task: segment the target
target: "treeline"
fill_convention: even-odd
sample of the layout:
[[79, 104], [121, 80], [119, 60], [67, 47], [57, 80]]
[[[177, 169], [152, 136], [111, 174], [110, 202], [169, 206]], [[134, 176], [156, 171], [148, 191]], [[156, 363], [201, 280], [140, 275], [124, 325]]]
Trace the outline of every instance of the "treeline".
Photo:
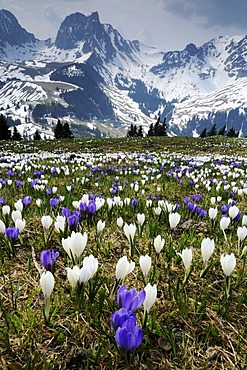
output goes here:
[[[155, 124], [151, 123], [148, 131], [147, 136], [151, 137], [152, 136], [167, 136], [167, 129], [166, 116], [163, 121], [162, 123], [159, 116]], [[137, 126], [133, 124], [132, 123], [130, 129], [127, 133], [127, 137], [142, 137], [144, 136], [143, 131], [141, 124], [138, 129]]]
[[[13, 140], [18, 141], [23, 139], [16, 126], [14, 126], [12, 132], [8, 121], [6, 117], [2, 114], [0, 114], [0, 140]], [[70, 128], [68, 123], [66, 122], [62, 123], [59, 118], [55, 127], [54, 132], [55, 139], [70, 139], [74, 137], [74, 136]], [[33, 140], [40, 140], [42, 139], [39, 131], [37, 129], [33, 136]]]
[[226, 129], [226, 125], [220, 128], [220, 129], [217, 133], [216, 124], [214, 124], [208, 132], [206, 128], [201, 132], [200, 137], [205, 138], [203, 137], [218, 136], [223, 136], [234, 137], [238, 137], [239, 133], [239, 131], [236, 131], [232, 126], [227, 132]]

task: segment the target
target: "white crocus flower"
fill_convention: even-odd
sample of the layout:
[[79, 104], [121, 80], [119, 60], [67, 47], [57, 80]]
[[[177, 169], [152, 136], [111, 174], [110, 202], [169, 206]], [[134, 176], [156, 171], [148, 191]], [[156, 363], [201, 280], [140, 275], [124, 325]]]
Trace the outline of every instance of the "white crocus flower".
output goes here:
[[0, 222], [0, 232], [1, 234], [5, 234], [6, 228], [5, 224], [1, 219]]
[[19, 229], [20, 234], [24, 229], [26, 225], [26, 223], [25, 219], [17, 219], [15, 222], [15, 228]]
[[131, 261], [132, 262], [128, 262], [127, 258], [125, 255], [118, 260], [116, 267], [116, 280], [119, 281], [120, 279], [124, 279], [127, 275], [133, 271], [135, 267], [135, 262]]
[[10, 213], [10, 207], [7, 205], [3, 205], [2, 208], [2, 213], [5, 217], [5, 215], [9, 215]]
[[148, 283], [146, 287], [144, 289], [146, 293], [145, 299], [143, 303], [144, 311], [148, 313], [150, 310], [152, 306], [155, 302], [157, 298], [157, 287], [155, 283], [153, 286], [149, 283]]
[[17, 219], [22, 219], [22, 213], [18, 210], [13, 210], [11, 214], [12, 219], [14, 223], [15, 223]]
[[120, 218], [117, 218], [117, 226], [121, 229], [123, 226], [123, 222], [124, 222], [122, 217], [118, 217]]
[[214, 240], [209, 238], [204, 238], [201, 243], [201, 252], [204, 266], [205, 265], [206, 265], [209, 259], [214, 251], [215, 245]]
[[221, 259], [220, 260], [223, 271], [225, 275], [225, 276], [229, 277], [234, 269], [236, 265], [236, 259], [234, 254], [232, 252], [229, 256], [229, 254], [224, 255], [224, 254], [221, 255]]
[[186, 274], [187, 276], [189, 272], [192, 260], [192, 249], [190, 248], [186, 248], [182, 250], [182, 253], [177, 252], [177, 253], [181, 258], [183, 262], [185, 268]]
[[48, 322], [49, 319], [50, 301], [50, 296], [54, 288], [54, 285], [55, 283], [53, 274], [49, 271], [45, 271], [47, 272], [43, 272], [40, 278], [40, 284], [43, 294], [45, 298], [45, 317]]
[[214, 207], [210, 207], [208, 211], [209, 218], [212, 220], [214, 220], [216, 218], [218, 211], [217, 207], [213, 208]]
[[170, 229], [173, 230], [174, 230], [176, 226], [177, 226], [180, 221], [181, 217], [179, 213], [175, 212], [176, 213], [170, 213], [169, 215], [169, 219]]
[[151, 268], [151, 265], [152, 261], [150, 256], [146, 254], [145, 256], [141, 255], [139, 259], [139, 263], [143, 274], [145, 279], [146, 277], [147, 279], [147, 276]]
[[74, 290], [76, 286], [78, 281], [79, 281], [79, 276], [80, 268], [76, 265], [72, 267], [74, 268], [66, 267], [68, 280], [71, 286], [72, 286], [72, 290]]
[[104, 222], [101, 220], [100, 219], [97, 223], [97, 233], [100, 234], [103, 230], [105, 227], [105, 220]]
[[44, 230], [48, 231], [51, 226], [53, 222], [53, 220], [51, 216], [50, 215], [44, 216], [46, 215], [42, 216], [41, 221], [42, 225], [44, 229]]
[[239, 211], [239, 209], [235, 204], [234, 206], [230, 206], [229, 210], [228, 211], [229, 216], [232, 220], [236, 218], [235, 217], [238, 215]]
[[158, 235], [154, 240], [154, 247], [156, 251], [157, 255], [159, 255], [164, 246], [165, 242], [165, 239], [160, 236], [162, 235]]

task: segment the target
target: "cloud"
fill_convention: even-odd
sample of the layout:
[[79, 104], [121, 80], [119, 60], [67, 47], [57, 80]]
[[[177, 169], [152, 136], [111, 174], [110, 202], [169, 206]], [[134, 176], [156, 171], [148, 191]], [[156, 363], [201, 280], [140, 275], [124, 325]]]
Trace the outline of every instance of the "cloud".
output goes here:
[[51, 6], [45, 6], [43, 10], [44, 16], [45, 18], [48, 22], [56, 25], [60, 23], [63, 19], [58, 13], [56, 9]]
[[227, 27], [225, 26], [234, 27], [240, 29], [246, 29], [247, 0], [163, 0], [163, 5], [165, 10], [177, 16], [179, 16], [185, 19], [190, 20], [197, 24], [200, 24], [205, 27]]

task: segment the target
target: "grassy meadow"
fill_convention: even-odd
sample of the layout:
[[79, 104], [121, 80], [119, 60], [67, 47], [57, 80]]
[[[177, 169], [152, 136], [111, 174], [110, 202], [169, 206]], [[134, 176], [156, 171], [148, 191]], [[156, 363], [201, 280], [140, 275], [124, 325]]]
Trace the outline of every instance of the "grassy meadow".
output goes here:
[[[152, 137], [92, 140], [1, 142], [0, 171], [0, 369], [66, 369], [247, 369], [247, 250], [245, 242], [247, 233], [247, 139], [216, 137], [201, 139], [183, 137], [169, 138]], [[120, 295], [122, 285], [132, 292]], [[124, 314], [132, 324], [127, 325]]]

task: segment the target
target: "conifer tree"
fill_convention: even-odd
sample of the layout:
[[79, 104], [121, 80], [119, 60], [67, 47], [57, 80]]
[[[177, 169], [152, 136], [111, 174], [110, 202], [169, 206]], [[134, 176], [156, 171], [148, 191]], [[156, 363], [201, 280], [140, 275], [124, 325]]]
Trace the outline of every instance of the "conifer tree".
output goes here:
[[207, 130], [208, 129], [204, 128], [200, 135], [201, 138], [205, 138], [207, 135]]
[[225, 125], [219, 130], [218, 135], [220, 136], [224, 136], [226, 132], [226, 125]]
[[11, 134], [7, 121], [6, 117], [2, 114], [0, 116], [0, 140], [7, 140], [11, 139]]
[[63, 138], [70, 139], [74, 138], [74, 136], [69, 126], [68, 122], [65, 122], [63, 126]]
[[17, 141], [21, 140], [22, 139], [21, 135], [17, 129], [15, 125], [14, 128], [13, 133], [11, 139]]
[[149, 127], [148, 133], [147, 136], [152, 137], [150, 136], [154, 136], [154, 132], [153, 123], [151, 123]]
[[62, 139], [64, 137], [64, 133], [63, 126], [59, 118], [56, 125], [56, 126], [54, 130], [55, 139]]
[[216, 136], [217, 135], [216, 124], [213, 124], [213, 125], [208, 133], [208, 136]]
[[37, 129], [34, 134], [34, 135], [33, 139], [36, 140], [41, 140], [41, 136], [39, 131]]

